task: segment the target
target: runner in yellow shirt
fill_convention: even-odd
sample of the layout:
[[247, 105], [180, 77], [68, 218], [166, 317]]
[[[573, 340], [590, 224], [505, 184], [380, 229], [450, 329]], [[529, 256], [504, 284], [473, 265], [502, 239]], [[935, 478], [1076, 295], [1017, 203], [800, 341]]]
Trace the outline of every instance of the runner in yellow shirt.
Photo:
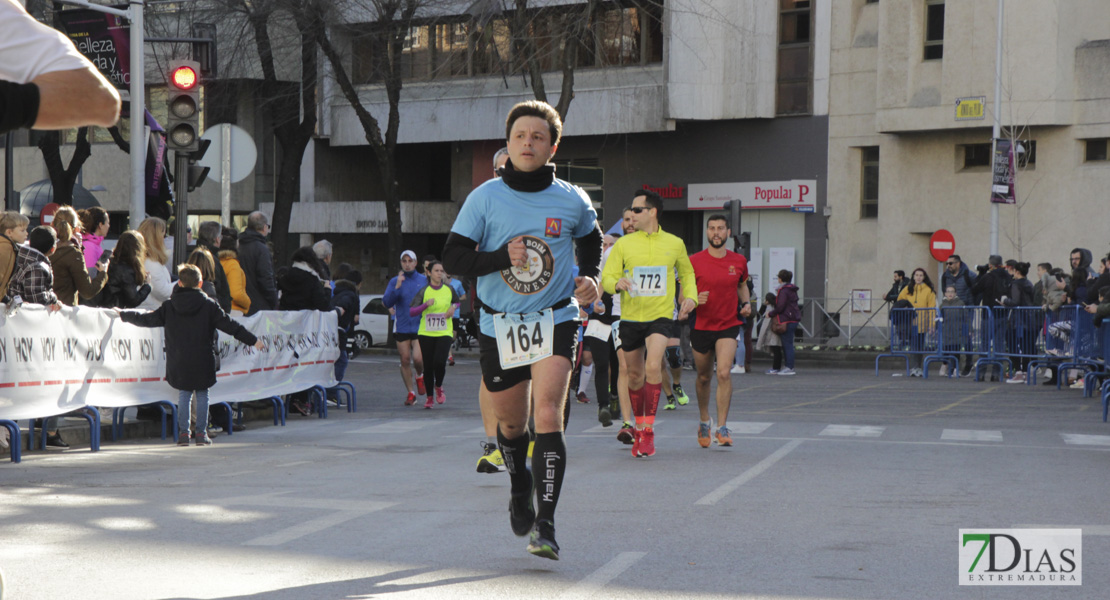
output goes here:
[[636, 428], [632, 451], [634, 457], [654, 456], [654, 423], [662, 387], [662, 361], [668, 338], [673, 327], [675, 287], [676, 275], [681, 284], [681, 301], [678, 319], [685, 319], [697, 305], [698, 294], [693, 270], [683, 240], [660, 229], [658, 218], [663, 206], [662, 200], [656, 193], [640, 189], [634, 196], [632, 207], [634, 232], [619, 239], [613, 247], [602, 272], [602, 285], [605, 291], [612, 294], [620, 293], [621, 311], [620, 338], [626, 361], [628, 386]]

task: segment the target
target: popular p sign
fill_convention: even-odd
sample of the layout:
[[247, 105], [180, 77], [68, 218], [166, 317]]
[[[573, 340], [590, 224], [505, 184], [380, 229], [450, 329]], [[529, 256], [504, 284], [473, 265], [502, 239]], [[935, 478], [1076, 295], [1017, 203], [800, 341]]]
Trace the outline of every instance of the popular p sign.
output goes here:
[[959, 585], [1003, 585], [1026, 586], [1057, 585], [1082, 585], [1082, 538], [1080, 529], [959, 529]]

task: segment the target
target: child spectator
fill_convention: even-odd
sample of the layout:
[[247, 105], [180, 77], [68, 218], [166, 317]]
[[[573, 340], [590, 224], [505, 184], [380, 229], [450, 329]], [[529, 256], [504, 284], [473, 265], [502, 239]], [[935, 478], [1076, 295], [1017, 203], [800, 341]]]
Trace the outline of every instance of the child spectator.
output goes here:
[[[942, 334], [944, 350], [948, 353], [953, 353], [960, 350], [966, 344], [969, 332], [968, 324], [970, 320], [958, 309], [966, 304], [958, 296], [955, 286], [949, 286], [945, 289], [944, 298], [941, 303], [941, 317], [943, 321]], [[940, 376], [948, 376], [948, 364], [943, 364], [940, 370]], [[954, 357], [958, 366], [958, 356], [954, 354], [948, 354]]]
[[86, 267], [90, 271], [94, 269], [102, 253], [102, 243], [110, 229], [110, 218], [107, 212], [101, 207], [91, 207], [87, 210], [77, 211], [82, 232], [82, 242]]
[[26, 241], [27, 233], [28, 218], [15, 211], [5, 211], [0, 216], [0, 298], [7, 296], [9, 286], [15, 267], [16, 260], [18, 255], [17, 246]]
[[197, 405], [195, 442], [197, 446], [211, 445], [211, 440], [207, 434], [209, 390], [217, 381], [213, 337], [217, 329], [235, 337], [239, 341], [262, 351], [263, 344], [240, 324], [228, 317], [216, 302], [201, 291], [201, 271], [194, 265], [184, 264], [179, 267], [179, 280], [169, 299], [152, 312], [126, 311], [118, 313], [123, 321], [140, 327], [165, 327], [166, 378], [170, 386], [179, 391], [178, 410], [179, 446], [187, 446], [190, 440], [191, 400], [195, 392]]
[[20, 296], [24, 302], [44, 305], [55, 311], [61, 309], [61, 304], [53, 290], [53, 275], [48, 256], [54, 252], [57, 240], [54, 230], [45, 226], [39, 226], [29, 233], [29, 244], [16, 247], [18, 254], [9, 289], [9, 297]]

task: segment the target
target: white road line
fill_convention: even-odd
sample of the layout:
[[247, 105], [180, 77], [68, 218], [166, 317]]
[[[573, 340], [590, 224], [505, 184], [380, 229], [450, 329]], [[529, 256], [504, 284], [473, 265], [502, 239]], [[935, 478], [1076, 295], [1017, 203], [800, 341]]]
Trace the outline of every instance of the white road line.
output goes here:
[[950, 429], [944, 429], [941, 436], [941, 440], [946, 441], [968, 441], [991, 442], [1003, 442], [1003, 436], [1001, 431], [989, 430], [972, 430]]
[[593, 600], [598, 592], [608, 583], [619, 576], [647, 554], [646, 552], [622, 552], [613, 559], [558, 596], [557, 599], [564, 600], [576, 599]]
[[276, 546], [341, 524], [365, 515], [373, 511], [340, 511], [303, 522], [288, 528], [247, 541], [243, 545], [256, 546]]
[[713, 505], [726, 496], [765, 471], [802, 444], [804, 440], [796, 439], [789, 442], [769, 456], [740, 475], [724, 484], [695, 502], [695, 505]]
[[1013, 528], [1030, 529], [1081, 529], [1083, 537], [1092, 536], [1110, 536], [1110, 525], [1071, 525], [1049, 524], [1015, 524]]
[[274, 464], [275, 468], [280, 468], [296, 466], [306, 464], [310, 464], [314, 461], [295, 461], [293, 462], [275, 465]]
[[825, 436], [848, 437], [880, 437], [885, 429], [885, 427], [877, 426], [830, 425], [829, 425], [818, 435]]
[[769, 422], [733, 422], [726, 424], [732, 434], [754, 435], [761, 434], [774, 424]]
[[240, 471], [228, 473], [222, 473], [215, 476], [219, 477], [233, 477], [243, 475], [251, 474], [257, 472], [254, 470], [246, 470], [244, 471]]
[[1064, 442], [1070, 445], [1095, 446], [1110, 446], [1110, 436], [1100, 435], [1094, 435], [1072, 434], [1061, 433]]

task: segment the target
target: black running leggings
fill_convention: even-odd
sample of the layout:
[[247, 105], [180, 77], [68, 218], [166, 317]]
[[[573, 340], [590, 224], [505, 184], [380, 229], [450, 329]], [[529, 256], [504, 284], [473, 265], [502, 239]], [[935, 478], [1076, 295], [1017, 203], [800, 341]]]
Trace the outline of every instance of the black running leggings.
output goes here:
[[599, 408], [608, 407], [610, 398], [610, 379], [609, 375], [611, 342], [586, 335], [585, 340], [592, 354], [594, 363], [594, 374], [595, 392]]
[[446, 371], [447, 361], [452, 345], [452, 336], [417, 336], [424, 363], [424, 379], [426, 395], [432, 398], [435, 387], [442, 387]]

